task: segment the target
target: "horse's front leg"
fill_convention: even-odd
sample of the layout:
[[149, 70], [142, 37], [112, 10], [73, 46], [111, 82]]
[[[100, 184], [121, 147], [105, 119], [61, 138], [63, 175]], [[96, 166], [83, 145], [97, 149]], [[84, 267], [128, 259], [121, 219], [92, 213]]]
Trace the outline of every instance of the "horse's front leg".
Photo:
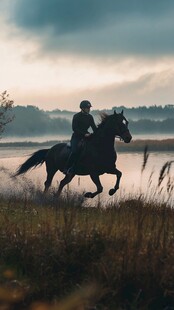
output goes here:
[[92, 193], [93, 192], [89, 192], [85, 193], [84, 197], [85, 196], [87, 198], [93, 198], [97, 195], [103, 191], [103, 188], [100, 181], [99, 176], [100, 175], [95, 174], [91, 174], [90, 176], [92, 180], [95, 184], [97, 188], [97, 191]]
[[120, 172], [116, 167], [113, 169], [113, 172], [112, 170], [107, 173], [114, 174], [116, 175], [116, 183], [114, 187], [115, 188], [110, 189], [109, 191], [109, 195], [112, 196], [119, 188], [120, 181], [122, 174], [121, 170]]

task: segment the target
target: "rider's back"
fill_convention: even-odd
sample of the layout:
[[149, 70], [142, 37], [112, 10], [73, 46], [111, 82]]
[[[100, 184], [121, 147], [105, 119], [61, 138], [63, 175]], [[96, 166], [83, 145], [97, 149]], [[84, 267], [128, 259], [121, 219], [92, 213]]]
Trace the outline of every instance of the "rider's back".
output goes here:
[[84, 137], [87, 132], [88, 134], [88, 128], [91, 127], [92, 127], [93, 131], [95, 131], [97, 127], [96, 126], [94, 122], [93, 116], [90, 114], [83, 113], [81, 112], [77, 112], [73, 117], [72, 123], [72, 127], [74, 135], [79, 136], [77, 137], [82, 138]]

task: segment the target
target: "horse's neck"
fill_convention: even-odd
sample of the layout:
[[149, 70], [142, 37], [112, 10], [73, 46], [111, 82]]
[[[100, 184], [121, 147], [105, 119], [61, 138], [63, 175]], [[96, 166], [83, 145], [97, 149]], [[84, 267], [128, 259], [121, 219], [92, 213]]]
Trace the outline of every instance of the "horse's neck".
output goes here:
[[109, 148], [113, 148], [114, 146], [115, 139], [115, 135], [112, 133], [101, 128], [102, 129], [98, 129], [96, 133], [94, 134], [93, 141], [94, 144], [100, 146], [100, 148], [102, 148], [106, 149], [107, 147]]

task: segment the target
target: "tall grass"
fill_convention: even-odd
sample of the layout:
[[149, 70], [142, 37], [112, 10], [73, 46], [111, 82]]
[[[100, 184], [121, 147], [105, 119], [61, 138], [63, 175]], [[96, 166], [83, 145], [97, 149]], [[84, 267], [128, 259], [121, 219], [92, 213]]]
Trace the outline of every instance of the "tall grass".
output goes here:
[[164, 309], [160, 306], [173, 305], [174, 273], [173, 267], [174, 253], [173, 243], [174, 239], [174, 210], [163, 204], [148, 204], [140, 197], [136, 199], [129, 199], [105, 209], [95, 208], [82, 208], [76, 199], [62, 201], [57, 208], [53, 203], [34, 205], [30, 200], [20, 201], [1, 201], [0, 226], [0, 234], [1, 288], [8, 286], [13, 288], [13, 283], [17, 283], [17, 295], [16, 300], [10, 296], [4, 298], [7, 303], [17, 302], [22, 305], [29, 304], [36, 300], [55, 303], [82, 287], [94, 285], [99, 288], [94, 299], [98, 309], [134, 309], [140, 308], [145, 309]]
[[[159, 172], [158, 184], [149, 199], [143, 194], [125, 196], [102, 208], [99, 202], [96, 208], [85, 207], [84, 200], [82, 196], [67, 192], [58, 201], [54, 190], [45, 197], [38, 188], [24, 178], [26, 189], [18, 195], [14, 193], [7, 195], [1, 193], [0, 206], [0, 309], [65, 310], [100, 309], [104, 310], [147, 309], [173, 309], [174, 305], [174, 211], [173, 206], [168, 204], [168, 199], [161, 201], [154, 199], [156, 191], [160, 192], [165, 180], [168, 187], [168, 196], [173, 195], [173, 183], [170, 174], [170, 169], [173, 162], [167, 162]], [[144, 155], [142, 173], [146, 167], [148, 159], [148, 150], [145, 148]], [[151, 180], [152, 174], [149, 178], [149, 188]]]

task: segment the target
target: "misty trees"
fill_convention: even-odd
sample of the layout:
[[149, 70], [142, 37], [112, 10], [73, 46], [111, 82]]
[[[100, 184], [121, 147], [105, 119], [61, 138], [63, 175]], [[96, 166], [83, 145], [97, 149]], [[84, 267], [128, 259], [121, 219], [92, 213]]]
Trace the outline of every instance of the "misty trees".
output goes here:
[[9, 95], [6, 90], [0, 94], [0, 137], [4, 130], [6, 125], [7, 124], [12, 121], [13, 117], [12, 113], [11, 112], [14, 101], [12, 100], [10, 100]]
[[13, 113], [15, 114], [15, 118], [13, 122], [6, 128], [5, 135], [8, 136], [21, 136], [30, 137], [44, 135], [67, 135], [71, 134], [71, 125], [70, 121], [64, 118], [60, 117], [52, 118], [49, 113], [47, 113], [37, 107], [32, 105], [26, 106], [15, 106], [13, 109]]

